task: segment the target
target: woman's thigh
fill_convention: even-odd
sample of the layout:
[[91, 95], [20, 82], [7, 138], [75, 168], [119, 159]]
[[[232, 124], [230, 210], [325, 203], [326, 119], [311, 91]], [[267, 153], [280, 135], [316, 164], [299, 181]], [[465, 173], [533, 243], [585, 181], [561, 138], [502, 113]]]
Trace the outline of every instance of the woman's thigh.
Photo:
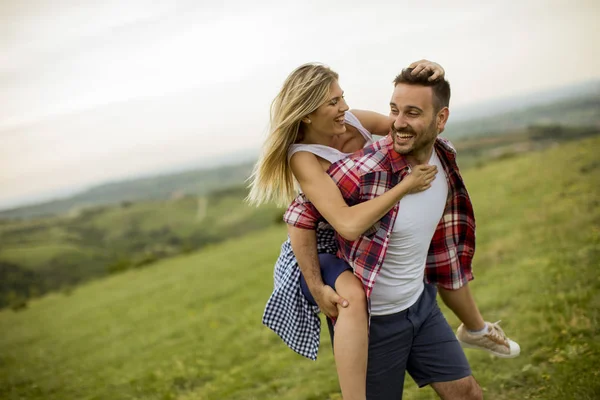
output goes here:
[[[319, 256], [319, 260], [322, 277], [325, 284], [335, 289], [335, 285], [338, 278], [344, 271], [351, 270], [350, 264], [332, 254], [322, 253]], [[303, 276], [301, 276], [301, 281], [300, 283], [302, 292], [311, 305], [317, 305], [313, 297]]]

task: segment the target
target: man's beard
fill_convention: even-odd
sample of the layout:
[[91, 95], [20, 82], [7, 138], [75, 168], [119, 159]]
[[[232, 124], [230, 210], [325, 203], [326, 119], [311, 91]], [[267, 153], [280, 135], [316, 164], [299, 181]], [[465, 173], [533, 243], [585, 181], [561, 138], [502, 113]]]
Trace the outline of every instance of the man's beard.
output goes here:
[[[426, 129], [418, 135], [412, 127], [407, 125], [406, 127], [398, 129], [397, 130], [392, 122], [391, 127], [391, 134], [394, 136], [392, 137], [395, 145], [396, 143], [396, 134], [400, 134], [404, 133], [413, 135], [414, 139], [412, 147], [408, 151], [399, 152], [399, 154], [405, 155], [409, 155], [422, 149], [433, 144], [438, 134], [435, 131], [435, 123], [436, 121], [434, 117]], [[431, 140], [427, 139], [431, 136]]]

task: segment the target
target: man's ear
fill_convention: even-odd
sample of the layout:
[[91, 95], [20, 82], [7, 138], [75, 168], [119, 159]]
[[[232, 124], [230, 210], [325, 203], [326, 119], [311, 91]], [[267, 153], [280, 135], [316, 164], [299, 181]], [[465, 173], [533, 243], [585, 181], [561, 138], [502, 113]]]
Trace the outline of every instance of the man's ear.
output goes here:
[[449, 111], [448, 107], [445, 107], [439, 111], [436, 117], [436, 125], [439, 132], [438, 134], [442, 133], [444, 131], [446, 123], [448, 119], [449, 115]]

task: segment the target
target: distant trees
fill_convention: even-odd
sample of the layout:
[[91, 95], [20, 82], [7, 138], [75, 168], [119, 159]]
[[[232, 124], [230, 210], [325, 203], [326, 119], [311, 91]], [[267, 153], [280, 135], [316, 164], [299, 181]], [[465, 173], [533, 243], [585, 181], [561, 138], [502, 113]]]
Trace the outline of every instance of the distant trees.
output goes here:
[[528, 126], [527, 130], [531, 138], [535, 140], [570, 140], [582, 138], [596, 134], [600, 131], [600, 127], [588, 126], [566, 126], [556, 123], [551, 124], [533, 124]]
[[0, 308], [9, 306], [19, 310], [25, 307], [28, 298], [59, 290], [66, 294], [77, 284], [90, 279], [150, 265], [162, 259], [198, 250], [206, 246], [246, 234], [281, 222], [281, 210], [267, 206], [258, 208], [250, 207], [243, 202], [248, 190], [243, 185], [227, 188], [202, 196], [201, 203], [203, 218], [198, 218], [199, 197], [187, 195], [179, 198], [162, 201], [133, 202], [123, 201], [112, 206], [81, 207], [78, 212], [67, 216], [18, 221], [4, 221], [0, 233], [0, 241], [3, 249], [19, 252], [28, 258], [26, 266], [2, 262], [0, 266]]
[[14, 264], [3, 261], [0, 261], [0, 308], [6, 307], [10, 307], [15, 310], [19, 310], [25, 308], [27, 304], [27, 299], [33, 295], [43, 292], [43, 288], [39, 278], [36, 273]]

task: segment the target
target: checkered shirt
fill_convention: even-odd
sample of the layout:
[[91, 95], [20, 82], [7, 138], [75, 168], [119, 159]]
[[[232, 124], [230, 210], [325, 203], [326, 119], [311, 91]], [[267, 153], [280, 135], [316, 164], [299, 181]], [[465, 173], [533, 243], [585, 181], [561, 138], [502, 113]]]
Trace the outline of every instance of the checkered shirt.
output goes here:
[[[444, 213], [435, 231], [428, 253], [426, 265], [426, 280], [447, 289], [456, 290], [472, 279], [471, 264], [475, 249], [475, 221], [473, 209], [470, 199], [456, 163], [456, 151], [446, 139], [438, 138], [433, 146], [441, 161], [447, 176], [449, 191]], [[389, 135], [377, 142], [350, 156], [331, 165], [328, 172], [337, 185], [349, 206], [373, 199], [392, 188], [410, 172], [410, 166], [405, 158], [393, 150], [393, 139]], [[363, 282], [367, 296], [370, 297], [375, 281], [385, 257], [389, 241], [398, 212], [399, 202], [382, 219], [355, 241], [349, 241], [336, 234], [339, 245], [338, 256], [346, 260], [353, 268], [355, 273]], [[283, 217], [288, 224], [301, 228], [313, 229], [322, 218], [318, 210], [301, 194], [290, 206]]]
[[[282, 244], [280, 255], [275, 265], [274, 274], [274, 289], [265, 307], [262, 322], [281, 337], [288, 346], [299, 354], [316, 361], [320, 341], [320, 329], [321, 323], [318, 314], [318, 307], [310, 305], [301, 290], [300, 285], [301, 273], [289, 239]], [[319, 253], [337, 254], [337, 246], [334, 231], [330, 226], [322, 223], [317, 231], [317, 249]]]
[[[445, 210], [432, 239], [426, 263], [426, 280], [448, 289], [457, 289], [473, 278], [471, 270], [471, 263], [475, 248], [475, 222], [472, 205], [456, 164], [456, 152], [448, 141], [438, 138], [435, 148], [447, 175], [449, 192]], [[280, 255], [275, 266], [274, 279], [274, 290], [267, 303], [263, 317], [263, 323], [279, 335], [290, 348], [308, 358], [315, 360], [319, 349], [320, 323], [318, 308], [310, 305], [302, 293], [300, 287], [300, 270], [288, 239], [282, 246]], [[391, 137], [387, 137], [332, 165], [328, 172], [336, 182], [349, 206], [377, 197], [394, 186], [410, 172], [410, 167], [404, 158], [394, 152]], [[339, 243], [338, 256], [346, 260], [354, 269], [356, 275], [360, 277], [369, 297], [386, 252], [389, 239], [398, 211], [398, 204], [355, 242], [347, 241], [329, 229], [317, 229], [318, 252], [335, 254]], [[290, 206], [284, 216], [284, 220], [289, 224], [300, 228], [311, 229], [324, 226], [322, 218], [316, 208], [301, 194]]]

